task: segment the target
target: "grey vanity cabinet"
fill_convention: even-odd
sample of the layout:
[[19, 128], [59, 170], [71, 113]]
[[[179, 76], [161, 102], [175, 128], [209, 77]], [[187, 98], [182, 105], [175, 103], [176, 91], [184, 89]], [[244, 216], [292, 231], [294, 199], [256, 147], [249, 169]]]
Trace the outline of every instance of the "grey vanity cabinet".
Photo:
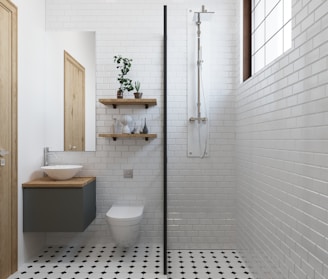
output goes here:
[[96, 217], [96, 177], [75, 177], [69, 180], [61, 181], [55, 181], [46, 177], [23, 184], [23, 232], [83, 232]]

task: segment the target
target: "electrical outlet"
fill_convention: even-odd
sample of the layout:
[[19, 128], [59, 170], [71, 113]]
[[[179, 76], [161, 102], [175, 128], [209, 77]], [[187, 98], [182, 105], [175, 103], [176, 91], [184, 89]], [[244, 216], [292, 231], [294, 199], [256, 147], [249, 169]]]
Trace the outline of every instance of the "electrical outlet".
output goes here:
[[133, 169], [124, 169], [123, 172], [123, 177], [126, 178], [133, 178]]

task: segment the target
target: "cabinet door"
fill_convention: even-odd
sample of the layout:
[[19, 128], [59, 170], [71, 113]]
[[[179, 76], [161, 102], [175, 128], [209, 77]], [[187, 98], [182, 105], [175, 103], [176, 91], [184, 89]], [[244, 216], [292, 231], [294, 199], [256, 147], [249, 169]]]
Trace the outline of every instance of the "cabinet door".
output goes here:
[[64, 55], [64, 84], [65, 105], [64, 103], [65, 110], [65, 114], [64, 149], [66, 151], [85, 151], [85, 68], [76, 60], [69, 54], [65, 50]]

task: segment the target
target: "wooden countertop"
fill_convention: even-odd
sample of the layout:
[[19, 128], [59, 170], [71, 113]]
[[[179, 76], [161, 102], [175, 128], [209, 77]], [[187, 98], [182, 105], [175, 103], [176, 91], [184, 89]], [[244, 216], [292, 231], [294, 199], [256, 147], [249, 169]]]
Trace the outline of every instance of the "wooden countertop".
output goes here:
[[96, 180], [96, 177], [74, 177], [68, 180], [52, 180], [51, 178], [47, 177], [43, 177], [29, 182], [23, 183], [22, 186], [24, 188], [81, 188], [88, 184], [89, 183]]

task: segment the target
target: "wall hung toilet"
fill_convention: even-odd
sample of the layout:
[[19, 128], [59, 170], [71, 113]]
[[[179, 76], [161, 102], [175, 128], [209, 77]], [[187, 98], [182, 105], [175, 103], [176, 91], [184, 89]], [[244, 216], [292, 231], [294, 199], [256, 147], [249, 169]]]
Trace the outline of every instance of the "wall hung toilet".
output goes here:
[[111, 232], [115, 243], [119, 246], [124, 247], [129, 247], [135, 244], [139, 238], [140, 224], [143, 216], [143, 212], [144, 206], [129, 206], [113, 205], [110, 209], [106, 214], [106, 219], [110, 227]]

